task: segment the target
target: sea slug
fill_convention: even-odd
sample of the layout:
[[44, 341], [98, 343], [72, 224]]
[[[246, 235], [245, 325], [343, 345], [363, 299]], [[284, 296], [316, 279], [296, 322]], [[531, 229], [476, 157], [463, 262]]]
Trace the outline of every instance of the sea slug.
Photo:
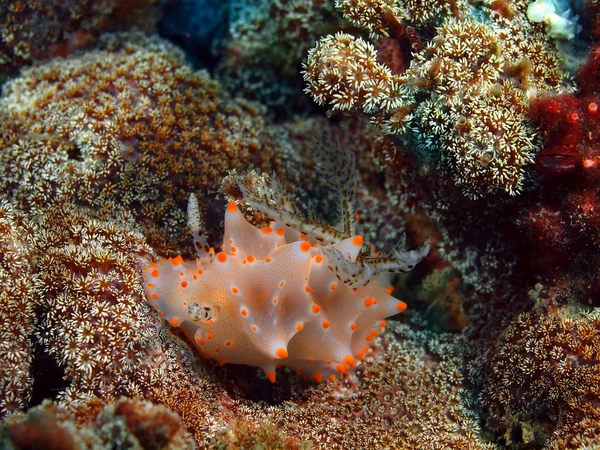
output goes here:
[[[277, 364], [286, 365], [318, 381], [345, 371], [364, 355], [374, 338], [385, 324], [384, 319], [404, 310], [407, 304], [391, 295], [391, 288], [386, 289], [379, 281], [384, 272], [410, 271], [429, 252], [429, 241], [416, 250], [404, 251], [396, 250], [387, 258], [373, 256], [361, 235], [356, 235], [352, 220], [340, 231], [332, 227], [301, 219], [286, 199], [264, 184], [259, 186], [255, 195], [240, 183], [246, 202], [275, 220], [266, 227], [258, 228], [248, 222], [234, 201], [228, 203], [225, 215], [224, 241], [220, 251], [216, 252], [208, 244], [201, 231], [197, 199], [191, 194], [188, 206], [189, 227], [194, 238], [198, 259], [194, 261], [184, 261], [181, 256], [166, 259], [160, 258], [146, 267], [144, 275], [147, 296], [151, 305], [174, 327], [180, 327], [205, 356], [218, 360], [219, 364], [232, 363], [259, 366], [270, 381], [275, 382]], [[353, 198], [354, 183], [339, 182], [340, 189], [348, 194], [346, 198]], [[353, 175], [353, 158], [342, 172]]]

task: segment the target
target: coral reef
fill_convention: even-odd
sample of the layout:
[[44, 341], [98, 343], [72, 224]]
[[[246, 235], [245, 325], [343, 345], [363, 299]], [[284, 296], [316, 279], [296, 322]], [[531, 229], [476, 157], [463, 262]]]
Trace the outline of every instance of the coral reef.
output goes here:
[[[327, 104], [332, 112], [362, 109], [386, 133], [399, 135], [423, 157], [440, 160], [441, 169], [449, 173], [453, 181], [467, 197], [478, 198], [488, 194], [503, 191], [513, 195], [522, 191], [525, 177], [524, 168], [531, 163], [540, 145], [539, 138], [528, 117], [528, 94], [533, 91], [554, 92], [562, 90], [570, 78], [562, 71], [558, 56], [544, 35], [536, 32], [522, 16], [504, 17], [490, 11], [481, 11], [490, 15], [487, 24], [468, 17], [447, 17], [437, 30], [436, 36], [421, 50], [415, 49], [409, 67], [401, 74], [393, 74], [386, 65], [379, 63], [374, 46], [361, 38], [342, 33], [322, 38], [310, 52], [304, 68], [306, 91], [320, 104]], [[371, 13], [363, 12], [366, 21], [373, 24], [369, 18]]]
[[[283, 0], [223, 1], [220, 5], [182, 0], [188, 25], [171, 16], [160, 25], [182, 47], [132, 30], [153, 31], [164, 2], [98, 0], [59, 4], [51, 0], [21, 0], [0, 5], [3, 32], [0, 38], [0, 335], [0, 447], [24, 448], [384, 449], [585, 449], [599, 447], [598, 382], [600, 229], [598, 179], [600, 61], [597, 1], [578, 5], [537, 1], [527, 15], [531, 1], [338, 0], [334, 2]], [[329, 327], [301, 338], [324, 355], [320, 364], [336, 377], [317, 384], [291, 360], [295, 336], [268, 361], [267, 375], [241, 358], [222, 361], [191, 344], [195, 334], [164, 306], [166, 269], [191, 266], [179, 257], [232, 261], [249, 247], [257, 265], [263, 234], [271, 236], [284, 229], [281, 248], [312, 263], [308, 252], [329, 261], [321, 284], [296, 276], [312, 292], [335, 285], [340, 298], [358, 294], [374, 276], [389, 288], [384, 298], [402, 298], [410, 308], [375, 325], [384, 329], [354, 361], [331, 356], [326, 338], [352, 303], [321, 303]], [[409, 248], [431, 239], [431, 251], [412, 271], [388, 279], [380, 272], [403, 254], [394, 247], [405, 231]], [[222, 311], [200, 295], [194, 312], [205, 339]], [[260, 269], [228, 289], [251, 290], [280, 274]], [[201, 235], [196, 207], [186, 227], [185, 202], [193, 192], [205, 223]], [[222, 249], [205, 248], [205, 243], [222, 241], [222, 211], [231, 200], [225, 241]], [[287, 313], [261, 319], [260, 326], [280, 330], [282, 320], [297, 325]], [[358, 234], [371, 245], [354, 245], [355, 261], [338, 246]], [[322, 160], [322, 151], [340, 142], [345, 159]], [[143, 281], [157, 269], [161, 292]], [[312, 105], [301, 93], [303, 75], [307, 92], [322, 105]], [[203, 21], [197, 34], [188, 28], [195, 18]], [[582, 47], [592, 48], [580, 69]], [[160, 298], [148, 305], [145, 289]], [[226, 272], [219, 282], [236, 279]]]
[[[110, 35], [103, 38], [98, 49], [81, 55], [25, 70], [21, 76], [7, 83], [0, 107], [3, 112], [1, 146], [8, 149], [1, 154], [2, 168], [0, 183], [29, 208], [44, 206], [57, 192], [93, 208], [103, 217], [113, 217], [123, 211], [134, 216], [155, 249], [173, 251], [185, 221], [183, 211], [188, 192], [200, 192], [211, 199], [216, 194], [220, 179], [232, 168], [241, 168], [272, 167], [274, 151], [267, 138], [261, 138], [264, 125], [261, 107], [240, 100], [230, 101], [205, 72], [194, 72], [184, 62], [183, 53], [165, 41], [138, 35]], [[22, 171], [25, 161], [29, 161], [28, 171], [46, 180], [43, 188], [18, 181], [28, 177]], [[206, 202], [203, 206], [205, 214], [210, 205]]]
[[215, 53], [220, 60], [215, 69], [215, 77], [231, 92], [236, 92], [247, 99], [259, 101], [269, 107], [269, 113], [278, 118], [283, 113], [290, 115], [301, 106], [306, 108], [308, 104], [305, 97], [299, 94], [302, 86], [302, 79], [298, 72], [306, 53], [320, 35], [319, 28], [339, 20], [329, 2], [322, 0], [232, 0], [230, 7], [230, 21], [228, 35], [213, 45]]
[[30, 330], [35, 322], [33, 292], [30, 282], [33, 269], [28, 259], [30, 245], [27, 240], [31, 230], [22, 216], [15, 212], [13, 207], [7, 201], [0, 201], [0, 280], [2, 287], [0, 294], [0, 375], [0, 389], [3, 394], [0, 400], [0, 414], [20, 411], [26, 407], [31, 396], [33, 380], [31, 375], [32, 351], [32, 343], [29, 336], [22, 330]]
[[128, 0], [124, 1], [110, 0], [61, 1], [53, 0], [19, 0], [17, 1], [3, 1], [0, 5], [0, 26], [2, 33], [0, 40], [0, 69], [4, 71], [12, 70], [36, 61], [47, 60], [54, 56], [65, 56], [78, 48], [85, 47], [102, 32], [123, 29], [135, 28], [152, 33], [160, 16], [162, 5], [166, 2], [151, 0]]
[[[450, 336], [436, 336], [426, 331], [412, 331], [409, 326], [392, 322], [384, 335], [380, 350], [371, 353], [342, 379], [313, 387], [302, 386], [297, 377], [290, 375], [293, 388], [290, 398], [277, 405], [270, 406], [246, 398], [236, 385], [230, 393], [222, 392], [216, 396], [208, 395], [207, 389], [218, 392], [218, 382], [210, 377], [213, 388], [204, 381], [203, 391], [191, 383], [186, 387], [176, 383], [164, 390], [160, 401], [178, 413], [181, 419], [177, 419], [160, 407], [152, 407], [147, 403], [119, 399], [114, 405], [106, 407], [93, 403], [86, 406], [94, 413], [75, 427], [73, 416], [64, 407], [46, 403], [23, 416], [14, 416], [4, 424], [14, 443], [23, 431], [63, 436], [70, 435], [79, 442], [105, 443], [109, 429], [114, 440], [161, 439], [171, 436], [184, 437], [177, 423], [196, 431], [195, 438], [204, 448], [219, 449], [247, 448], [244, 443], [290, 449], [329, 448], [363, 448], [371, 445], [377, 448], [430, 448], [491, 449], [496, 447], [484, 442], [474, 414], [465, 403], [460, 368], [460, 357], [454, 356], [458, 348]], [[40, 415], [40, 410], [48, 426], [38, 432], [35, 417]], [[228, 418], [229, 426], [222, 424], [215, 434], [215, 417]], [[435, 385], [434, 395], [423, 397], [423, 390], [429, 391]], [[166, 424], [156, 429], [156, 421], [166, 417]], [[214, 431], [206, 435], [208, 423]]]
[[597, 426], [598, 412], [596, 405], [600, 386], [600, 364], [598, 359], [599, 331], [600, 322], [597, 309], [568, 303], [569, 294], [558, 287], [547, 292], [534, 292], [537, 305], [532, 311], [519, 315], [503, 333], [490, 354], [488, 380], [484, 394], [484, 399], [494, 415], [506, 429], [522, 429], [522, 440], [526, 445], [543, 445], [549, 449], [592, 448], [600, 445], [600, 431]]

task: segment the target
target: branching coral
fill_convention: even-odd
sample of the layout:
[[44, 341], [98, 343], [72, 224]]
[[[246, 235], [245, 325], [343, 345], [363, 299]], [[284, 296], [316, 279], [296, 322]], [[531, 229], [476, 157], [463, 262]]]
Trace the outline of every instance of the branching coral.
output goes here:
[[[472, 354], [466, 365], [470, 380], [476, 386], [486, 383], [484, 393], [485, 403], [495, 414], [486, 424], [497, 433], [496, 440], [511, 446], [557, 448], [592, 448], [598, 445], [595, 344], [597, 323], [596, 310], [600, 291], [597, 279], [599, 230], [597, 183], [597, 143], [598, 117], [596, 111], [597, 61], [594, 51], [579, 75], [580, 88], [575, 94], [538, 97], [529, 111], [545, 142], [538, 156], [538, 173], [544, 177], [537, 186], [515, 201], [495, 205], [486, 200], [466, 203], [452, 198], [452, 187], [433, 183], [431, 173], [411, 159], [410, 152], [400, 149], [389, 163], [388, 179], [404, 210], [410, 206], [423, 208], [437, 222], [442, 235], [438, 250], [441, 257], [459, 271], [464, 288], [462, 306], [471, 322], [462, 333], [480, 343], [475, 351], [470, 342], [463, 349]], [[532, 310], [527, 298], [523, 298], [524, 284], [537, 279], [547, 280], [551, 294], [535, 295], [536, 307]], [[511, 317], [515, 318], [511, 326], [503, 331]]]
[[423, 49], [415, 52], [410, 66], [403, 74], [393, 75], [389, 69], [378, 62], [374, 47], [362, 39], [340, 33], [323, 38], [310, 52], [304, 68], [306, 90], [319, 104], [329, 104], [331, 111], [360, 110], [372, 116], [372, 121], [387, 133], [400, 135], [408, 145], [427, 157], [441, 157], [441, 165], [468, 197], [477, 198], [491, 192], [504, 191], [513, 195], [523, 190], [524, 166], [531, 163], [541, 143], [527, 116], [528, 95], [536, 90], [558, 91], [568, 78], [561, 70], [559, 61], [543, 35], [534, 33], [522, 16], [507, 17], [488, 11], [493, 21], [479, 22], [472, 18], [447, 18], [438, 29], [436, 37]]

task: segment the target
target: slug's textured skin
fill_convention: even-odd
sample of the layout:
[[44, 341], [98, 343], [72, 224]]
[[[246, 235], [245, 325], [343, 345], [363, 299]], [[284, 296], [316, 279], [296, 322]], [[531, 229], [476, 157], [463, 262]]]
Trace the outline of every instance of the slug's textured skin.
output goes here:
[[280, 364], [296, 369], [318, 381], [346, 370], [363, 356], [373, 338], [386, 323], [383, 319], [406, 309], [406, 304], [390, 295], [392, 289], [385, 289], [375, 278], [364, 286], [351, 289], [341, 284], [322, 249], [334, 247], [350, 261], [355, 260], [363, 244], [363, 238], [358, 235], [327, 246], [313, 242], [298, 231], [276, 222], [265, 228], [259, 229], [248, 223], [236, 205], [231, 201], [226, 210], [224, 241], [221, 252], [216, 254], [213, 249], [198, 249], [200, 258], [193, 262], [183, 261], [181, 257], [165, 259], [160, 258], [145, 269], [144, 276], [147, 296], [152, 306], [173, 326], [182, 328], [193, 340], [202, 353], [222, 364], [231, 363], [259, 366], [274, 383], [276, 366]]

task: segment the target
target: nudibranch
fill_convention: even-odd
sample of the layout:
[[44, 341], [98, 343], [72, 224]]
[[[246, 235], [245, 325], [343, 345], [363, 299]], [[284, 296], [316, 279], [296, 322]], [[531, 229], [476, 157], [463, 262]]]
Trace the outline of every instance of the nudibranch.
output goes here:
[[[249, 223], [234, 201], [226, 205], [224, 239], [220, 253], [210, 248], [201, 232], [197, 200], [191, 194], [188, 207], [189, 222], [198, 254], [197, 261], [184, 261], [181, 256], [166, 259], [160, 258], [145, 269], [144, 276], [146, 292], [150, 303], [172, 327], [181, 327], [204, 355], [217, 360], [220, 365], [227, 363], [245, 364], [260, 367], [271, 382], [275, 382], [277, 365], [285, 365], [318, 381], [345, 371], [364, 355], [374, 338], [385, 324], [384, 319], [403, 311], [407, 305], [391, 295], [391, 290], [378, 283], [376, 265], [356, 260], [364, 245], [361, 235], [355, 235], [334, 243], [321, 243], [284, 223], [274, 220], [268, 227], [258, 228]], [[428, 253], [429, 242], [418, 249], [397, 254], [403, 257], [400, 269], [408, 270]], [[366, 271], [371, 279], [362, 281], [356, 274]], [[361, 270], [347, 270], [351, 266]]]
[[217, 254], [203, 235], [197, 199], [191, 194], [188, 203], [188, 223], [198, 255], [197, 261], [185, 261], [179, 256], [150, 263], [144, 273], [146, 294], [151, 305], [174, 327], [180, 327], [204, 355], [217, 360], [219, 364], [234, 363], [260, 367], [271, 382], [275, 382], [277, 365], [285, 365], [317, 381], [345, 372], [364, 356], [374, 338], [385, 324], [384, 319], [404, 310], [407, 305], [392, 295], [381, 282], [385, 273], [409, 271], [429, 253], [430, 239], [415, 250], [403, 251], [397, 248], [387, 257], [372, 255], [370, 248], [356, 232], [355, 206], [357, 197], [356, 165], [353, 153], [347, 150], [333, 137], [319, 142], [315, 141], [317, 169], [327, 176], [328, 186], [339, 203], [338, 225], [321, 224], [309, 210], [309, 217], [302, 216], [277, 180], [251, 173], [241, 177], [234, 173], [229, 178], [241, 193], [246, 204], [272, 220], [268, 226], [259, 228], [248, 222], [235, 202], [229, 202], [225, 215], [224, 242]]

